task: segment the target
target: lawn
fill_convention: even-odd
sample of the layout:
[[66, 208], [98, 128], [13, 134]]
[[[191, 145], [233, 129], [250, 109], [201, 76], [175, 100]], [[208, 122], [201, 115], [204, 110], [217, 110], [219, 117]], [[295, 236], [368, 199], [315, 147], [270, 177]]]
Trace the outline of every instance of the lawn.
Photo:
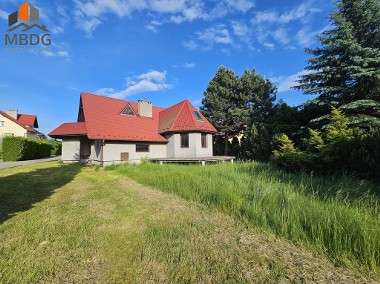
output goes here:
[[[184, 283], [251, 283], [312, 282], [361, 283], [374, 281], [353, 270], [336, 267], [325, 257], [314, 253], [302, 245], [293, 243], [269, 232], [258, 230], [242, 221], [232, 217], [227, 206], [222, 210], [141, 185], [125, 176], [125, 171], [151, 172], [161, 179], [160, 172], [181, 168], [147, 166], [122, 168], [117, 171], [105, 171], [73, 164], [52, 162], [9, 169], [0, 171], [0, 283]], [[181, 171], [188, 172], [189, 177], [207, 169], [199, 167], [183, 167]], [[178, 188], [184, 188], [188, 181], [178, 182]], [[222, 188], [220, 194], [226, 194]]]
[[200, 167], [196, 165], [169, 165], [161, 166], [157, 164], [145, 163], [139, 166], [129, 165], [110, 166], [109, 170], [115, 170], [142, 183], [202, 204], [228, 214], [245, 223], [265, 229], [294, 241], [303, 243], [316, 252], [324, 253], [337, 265], [365, 270], [380, 271], [380, 187], [373, 183], [355, 180], [349, 177], [317, 177], [307, 173], [295, 174], [284, 173], [275, 169], [268, 164], [256, 163], [246, 163], [210, 165], [206, 167]]

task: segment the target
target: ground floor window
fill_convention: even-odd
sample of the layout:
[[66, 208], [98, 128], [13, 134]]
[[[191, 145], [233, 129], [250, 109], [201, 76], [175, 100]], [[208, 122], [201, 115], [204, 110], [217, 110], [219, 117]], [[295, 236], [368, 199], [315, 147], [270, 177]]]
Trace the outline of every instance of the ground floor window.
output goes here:
[[181, 148], [189, 148], [189, 134], [187, 133], [181, 133], [180, 136]]
[[150, 149], [148, 148], [150, 148], [148, 144], [137, 144], [136, 147], [136, 152], [149, 152]]
[[201, 144], [202, 148], [207, 148], [207, 134], [203, 133], [201, 135]]

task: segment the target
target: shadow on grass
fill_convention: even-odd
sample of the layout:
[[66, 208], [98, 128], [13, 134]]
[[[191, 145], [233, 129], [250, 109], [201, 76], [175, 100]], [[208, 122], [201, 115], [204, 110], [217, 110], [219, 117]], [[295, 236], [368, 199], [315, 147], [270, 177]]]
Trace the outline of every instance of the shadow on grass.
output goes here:
[[40, 202], [53, 194], [55, 190], [70, 182], [82, 168], [82, 166], [78, 164], [61, 165], [53, 164], [51, 167], [22, 172], [12, 175], [0, 178], [0, 224], [14, 216], [16, 212], [26, 211], [33, 207], [33, 204]]

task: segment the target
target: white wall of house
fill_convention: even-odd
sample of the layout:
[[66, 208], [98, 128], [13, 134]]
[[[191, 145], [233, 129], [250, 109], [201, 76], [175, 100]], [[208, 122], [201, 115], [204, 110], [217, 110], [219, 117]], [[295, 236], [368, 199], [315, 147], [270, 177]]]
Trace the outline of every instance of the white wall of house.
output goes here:
[[196, 157], [212, 157], [213, 155], [213, 145], [212, 134], [206, 134], [206, 147], [204, 148], [202, 147], [201, 140], [201, 133], [193, 133], [195, 134], [194, 136], [196, 147]]
[[80, 158], [80, 138], [68, 138], [64, 139], [63, 138], [62, 147], [62, 161], [67, 162], [79, 162]]
[[169, 141], [167, 148], [168, 158], [184, 158], [205, 157], [209, 157], [213, 156], [213, 149], [212, 134], [207, 134], [207, 148], [202, 148], [201, 141], [201, 133], [189, 133], [189, 148], [181, 148], [181, 141], [180, 134], [176, 133], [177, 134], [171, 134], [166, 137]]
[[17, 136], [26, 137], [27, 131], [27, 130], [16, 123], [1, 115], [0, 116], [0, 136], [12, 135], [13, 133], [13, 136]]
[[[121, 141], [105, 141], [103, 148], [103, 159], [104, 165], [121, 162], [121, 153], [129, 153], [129, 162], [134, 163], [139, 163], [144, 158], [163, 158], [167, 157], [167, 149], [166, 144], [161, 143], [157, 144], [146, 143], [142, 142], [137, 144], [149, 145], [149, 152], [136, 152], [136, 143], [127, 142]], [[97, 140], [92, 143], [91, 150], [91, 155], [92, 159], [96, 162], [100, 162], [100, 144]]]

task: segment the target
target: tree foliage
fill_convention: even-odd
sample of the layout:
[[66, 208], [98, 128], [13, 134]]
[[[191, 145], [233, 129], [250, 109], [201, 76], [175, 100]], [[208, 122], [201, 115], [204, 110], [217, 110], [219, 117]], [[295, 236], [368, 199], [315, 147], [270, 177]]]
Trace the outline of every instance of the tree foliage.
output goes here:
[[277, 139], [279, 145], [278, 150], [275, 150], [271, 161], [276, 165], [284, 169], [292, 171], [296, 170], [303, 169], [324, 173], [336, 173], [349, 172], [354, 173], [362, 177], [367, 177], [380, 179], [380, 130], [374, 130], [366, 132], [358, 128], [350, 128], [348, 125], [348, 118], [342, 114], [339, 110], [333, 109], [329, 116], [329, 123], [323, 133], [317, 130], [309, 129], [309, 137], [303, 140], [305, 146], [303, 152], [300, 148], [295, 147], [293, 141], [283, 134]]
[[[224, 155], [233, 152], [237, 157], [246, 158], [246, 153], [250, 151], [248, 143], [241, 143], [241, 139], [248, 139], [253, 128], [256, 129], [256, 133], [259, 131], [267, 131], [269, 118], [273, 112], [273, 103], [275, 100], [276, 89], [269, 80], [265, 79], [260, 75], [256, 73], [254, 69], [245, 71], [240, 77], [235, 75], [233, 71], [220, 66], [215, 75], [210, 81], [204, 95], [202, 103], [201, 111], [218, 130], [218, 134], [224, 137]], [[270, 144], [270, 137], [264, 133], [260, 134], [261, 139], [265, 138], [266, 143]], [[216, 138], [218, 145], [216, 148], [220, 152], [220, 139]], [[240, 137], [240, 143], [236, 144], [235, 138]], [[270, 151], [264, 159], [268, 161]], [[234, 144], [232, 146], [229, 140], [233, 140]]]
[[315, 94], [319, 95], [317, 99], [321, 112], [316, 118], [321, 117], [329, 112], [331, 106], [338, 108], [347, 114], [352, 124], [366, 128], [380, 125], [380, 117], [378, 111], [380, 105], [380, 0], [337, 0], [335, 4], [335, 8], [329, 16], [332, 29], [324, 31], [318, 37], [321, 46], [313, 49], [308, 47], [305, 51], [312, 56], [308, 61], [309, 65], [305, 69], [311, 72], [302, 76], [296, 89], [302, 90], [306, 94]]

